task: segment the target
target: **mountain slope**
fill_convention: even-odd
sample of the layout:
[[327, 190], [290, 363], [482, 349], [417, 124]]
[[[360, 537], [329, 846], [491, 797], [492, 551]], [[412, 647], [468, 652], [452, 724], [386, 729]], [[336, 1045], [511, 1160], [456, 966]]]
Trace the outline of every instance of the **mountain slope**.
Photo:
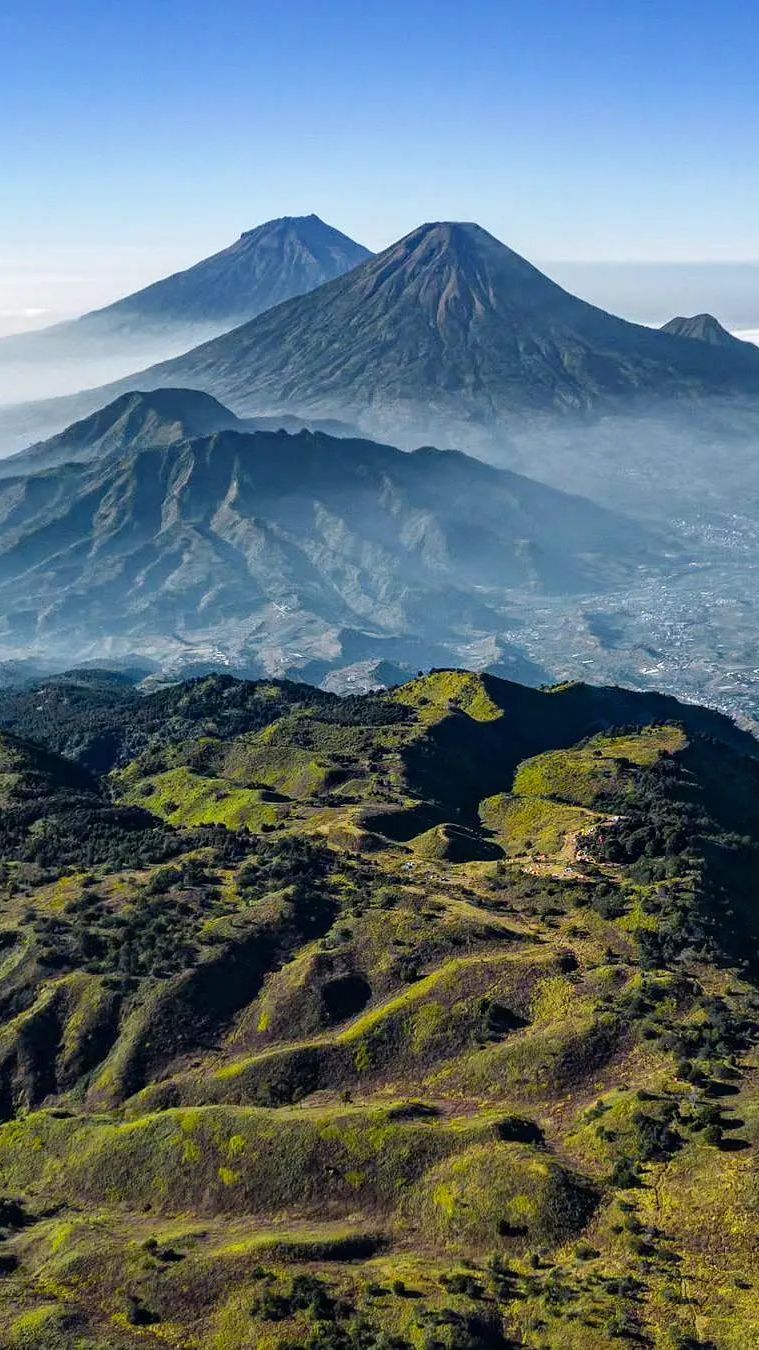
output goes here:
[[353, 427], [333, 419], [305, 419], [285, 414], [280, 417], [239, 419], [213, 397], [196, 390], [163, 388], [149, 391], [131, 391], [118, 397], [114, 402], [68, 427], [60, 434], [0, 460], [0, 479], [74, 463], [82, 463], [118, 453], [170, 445], [225, 429], [250, 432], [262, 430], [297, 432], [306, 429], [342, 437], [355, 434]]
[[[177, 440], [195, 419], [217, 418], [223, 411], [207, 397], [193, 393], [183, 414], [182, 391], [170, 391], [171, 420], [155, 422], [156, 394], [122, 399], [70, 434], [91, 461], [0, 480], [0, 604], [4, 617], [4, 645], [48, 643], [78, 657], [116, 641], [143, 649], [206, 640], [218, 649], [261, 646], [277, 625], [288, 624], [293, 648], [310, 623], [439, 637], [494, 627], [510, 587], [539, 593], [564, 593], [607, 586], [660, 557], [659, 538], [624, 518], [515, 474], [496, 470], [461, 454], [426, 448], [410, 454], [376, 443], [309, 433], [225, 431]], [[61, 450], [57, 441], [36, 451], [38, 461]], [[81, 444], [89, 428], [89, 449]]]
[[115, 805], [101, 782], [80, 766], [48, 749], [3, 730], [0, 734], [0, 857], [4, 862], [10, 857], [38, 865], [61, 867], [87, 856], [91, 862], [135, 860], [141, 853], [158, 859], [174, 852], [169, 834], [156, 818], [138, 805]]
[[690, 338], [713, 346], [726, 348], [736, 352], [752, 344], [743, 343], [724, 328], [715, 317], [707, 313], [703, 313], [689, 317], [677, 316], [663, 325], [660, 331], [679, 337]]
[[0, 475], [5, 477], [57, 467], [71, 462], [82, 462], [126, 450], [136, 450], [169, 445], [219, 430], [243, 425], [232, 413], [211, 396], [192, 390], [159, 389], [147, 393], [135, 391], [124, 394], [110, 404], [71, 426], [56, 436], [0, 461]]
[[[237, 329], [134, 378], [145, 388], [179, 384], [203, 389], [228, 403], [238, 414], [293, 410], [301, 414], [346, 417], [372, 433], [414, 442], [421, 437], [468, 445], [477, 432], [543, 414], [567, 413], [729, 393], [759, 394], [759, 351], [746, 345], [718, 352], [680, 337], [627, 323], [573, 297], [477, 225], [441, 223], [423, 226], [338, 280], [272, 310]], [[71, 405], [36, 410], [35, 416], [71, 416]], [[91, 407], [114, 390], [88, 392], [81, 405]]]
[[8, 404], [24, 397], [41, 398], [81, 390], [182, 351], [246, 321], [273, 306], [342, 275], [371, 256], [367, 250], [314, 215], [275, 219], [244, 233], [233, 245], [185, 270], [163, 279], [106, 307], [51, 328], [0, 339], [0, 400]]
[[303, 294], [347, 272], [372, 256], [367, 249], [313, 215], [298, 217], [285, 217], [270, 221], [243, 233], [234, 244], [182, 271], [162, 279], [103, 308], [52, 328], [0, 339], [0, 362], [29, 352], [30, 358], [65, 349], [68, 354], [87, 349], [87, 344], [134, 334], [141, 338], [152, 330], [206, 327], [221, 331], [239, 324], [293, 296]]
[[[0, 944], [0, 1321], [8, 1350], [135, 1350], [152, 1342], [197, 1350], [612, 1350], [625, 1343], [671, 1350], [738, 1350], [759, 1340], [756, 1177], [759, 1154], [759, 977], [755, 880], [759, 846], [758, 744], [719, 715], [657, 696], [579, 685], [537, 691], [448, 668], [379, 695], [341, 700], [297, 685], [244, 683], [217, 676], [130, 699], [133, 724], [93, 685], [91, 711], [118, 742], [117, 770], [94, 781], [47, 750], [58, 777], [85, 779], [90, 795], [115, 798], [113, 826], [82, 830], [76, 802], [68, 812], [70, 852], [34, 854], [35, 830], [46, 836], [47, 800], [25, 834], [3, 837]], [[114, 818], [121, 811], [154, 821], [153, 836], [126, 858]], [[91, 731], [83, 681], [69, 731], [73, 750]], [[38, 712], [65, 681], [28, 699], [41, 736], [61, 729]], [[46, 752], [24, 746], [29, 765]]]
[[588, 408], [632, 397], [662, 398], [739, 389], [759, 393], [759, 353], [749, 348], [718, 360], [679, 339], [618, 320], [569, 295], [476, 225], [426, 225], [347, 276], [148, 374], [160, 384], [169, 378], [214, 392], [240, 411], [285, 406], [363, 418], [372, 427], [412, 419], [496, 422], [517, 413]]
[[285, 217], [270, 221], [243, 233], [233, 245], [187, 269], [162, 280], [97, 312], [101, 320], [126, 328], [151, 322], [177, 324], [212, 323], [225, 328], [234, 326], [294, 296], [301, 295], [351, 270], [371, 256], [370, 251], [313, 214], [300, 217]]

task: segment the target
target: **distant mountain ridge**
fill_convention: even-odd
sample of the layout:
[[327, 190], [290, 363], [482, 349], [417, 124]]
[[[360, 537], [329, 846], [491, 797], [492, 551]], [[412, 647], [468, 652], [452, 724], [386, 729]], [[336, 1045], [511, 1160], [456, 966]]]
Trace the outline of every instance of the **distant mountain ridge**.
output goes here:
[[205, 327], [223, 331], [244, 322], [271, 307], [332, 280], [372, 256], [367, 249], [314, 215], [276, 218], [243, 233], [232, 245], [188, 268], [161, 279], [100, 309], [46, 329], [0, 339], [0, 360], [28, 353], [30, 358], [49, 350], [87, 348], [92, 341], [178, 327]]
[[[274, 305], [334, 279], [372, 255], [365, 248], [313, 215], [275, 219], [242, 234], [235, 243], [210, 257], [82, 317], [47, 328], [0, 339], [0, 415], [8, 416], [6, 409], [29, 398], [69, 397], [81, 390], [97, 387], [187, 350], [244, 322]], [[12, 450], [68, 425], [79, 414], [75, 408], [69, 416], [33, 424], [29, 436], [2, 444], [3, 451]], [[87, 413], [107, 399], [82, 403], [81, 412]]]
[[126, 450], [154, 449], [227, 429], [250, 432], [258, 430], [321, 430], [330, 435], [342, 436], [355, 434], [355, 430], [346, 424], [316, 419], [307, 424], [301, 419], [285, 416], [280, 419], [239, 419], [210, 395], [195, 390], [166, 388], [147, 391], [131, 390], [89, 416], [73, 424], [60, 434], [0, 461], [0, 479], [75, 463], [83, 463]]
[[185, 386], [205, 390], [243, 416], [293, 411], [302, 416], [337, 417], [359, 424], [367, 433], [410, 445], [426, 439], [470, 448], [480, 435], [539, 416], [603, 411], [660, 400], [671, 403], [718, 394], [759, 396], [759, 351], [745, 343], [716, 351], [682, 336], [630, 324], [572, 296], [476, 224], [443, 222], [425, 225], [341, 277], [305, 295], [287, 301], [222, 336], [131, 378], [61, 403], [18, 411], [49, 424], [83, 414], [127, 387]]
[[663, 325], [661, 331], [676, 336], [699, 341], [713, 346], [727, 348], [734, 351], [752, 345], [743, 342], [732, 334], [711, 314], [702, 313], [690, 317], [678, 316]]
[[[541, 593], [566, 593], [605, 586], [656, 559], [658, 541], [651, 533], [613, 512], [454, 452], [425, 448], [410, 454], [365, 440], [337, 439], [321, 433], [250, 432], [206, 395], [177, 390], [126, 396], [70, 432], [82, 460], [90, 437], [90, 462], [66, 463], [0, 481], [0, 648], [62, 648], [80, 658], [120, 643], [145, 655], [204, 640], [220, 650], [253, 651], [282, 642], [300, 652], [305, 631], [364, 627], [378, 635], [410, 633], [437, 642], [459, 633], [497, 629], [509, 587]], [[47, 447], [48, 458], [61, 454], [60, 437]]]

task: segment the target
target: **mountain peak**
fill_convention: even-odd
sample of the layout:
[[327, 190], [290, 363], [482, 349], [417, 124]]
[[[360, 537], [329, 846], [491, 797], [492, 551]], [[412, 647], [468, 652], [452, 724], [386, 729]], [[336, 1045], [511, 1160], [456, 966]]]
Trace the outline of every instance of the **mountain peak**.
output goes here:
[[368, 250], [313, 214], [307, 216], [275, 218], [242, 233], [234, 244], [190, 268], [161, 281], [99, 313], [117, 315], [126, 311], [139, 313], [141, 323], [149, 316], [171, 316], [173, 322], [222, 322], [229, 329], [290, 298], [301, 295], [349, 271], [372, 256]]
[[132, 445], [137, 434], [148, 428], [156, 443], [172, 443], [187, 436], [198, 436], [235, 425], [238, 419], [216, 399], [203, 391], [179, 387], [166, 387], [150, 390], [129, 390], [89, 417], [69, 428], [62, 434], [78, 444], [102, 439], [105, 432], [119, 426], [125, 428], [128, 421], [128, 435]]
[[354, 288], [373, 309], [384, 311], [384, 317], [413, 309], [425, 316], [429, 335], [448, 333], [449, 342], [455, 329], [460, 341], [473, 324], [479, 333], [485, 321], [517, 327], [528, 312], [563, 300], [565, 293], [529, 263], [475, 222], [437, 221], [422, 224], [340, 283]]
[[419, 239], [430, 238], [446, 242], [450, 242], [457, 239], [480, 238], [491, 240], [496, 243], [500, 243], [482, 227], [475, 222], [465, 221], [430, 221], [422, 224], [410, 232], [405, 239]]
[[[714, 346], [627, 322], [576, 298], [475, 222], [431, 221], [324, 285], [272, 307], [243, 325], [139, 375], [142, 386], [181, 385], [208, 390], [242, 417], [277, 416], [289, 412], [308, 420], [330, 418], [346, 421], [375, 436], [409, 446], [424, 441], [478, 450], [527, 416], [575, 415], [658, 400], [696, 398], [731, 392], [759, 395], [759, 349], [726, 336], [717, 361]], [[283, 257], [297, 266], [315, 251], [286, 229], [256, 251], [257, 257]], [[112, 398], [118, 385], [87, 392], [89, 400]], [[244, 271], [245, 242], [239, 248], [240, 271]]]
[[193, 437], [201, 437], [240, 426], [239, 420], [214, 397], [202, 391], [179, 387], [164, 387], [150, 390], [131, 390], [124, 392], [94, 413], [74, 423], [58, 435], [10, 457], [3, 462], [0, 477], [40, 471], [69, 463], [80, 463], [121, 451], [127, 446], [132, 450], [167, 447]]
[[214, 397], [202, 391], [181, 387], [164, 387], [146, 390], [135, 389], [122, 394], [97, 415], [109, 416], [113, 421], [126, 410], [136, 410], [151, 411], [165, 417], [182, 418], [192, 415], [197, 416], [201, 414], [216, 418], [222, 417], [232, 421], [237, 419]]
[[[372, 256], [369, 250], [313, 214], [272, 219], [243, 232], [232, 244], [186, 269], [163, 278], [107, 306], [48, 329], [2, 339], [0, 352], [4, 358], [54, 362], [55, 369], [77, 356], [85, 362], [102, 361], [106, 355], [115, 353], [123, 360], [132, 350], [136, 355], [123, 369], [132, 371], [163, 354], [167, 357], [240, 325], [284, 301], [306, 293], [345, 274]], [[82, 385], [101, 383], [101, 379], [88, 379], [82, 371]]]
[[453, 254], [462, 259], [474, 256], [506, 259], [517, 259], [527, 269], [534, 271], [529, 263], [475, 222], [437, 221], [423, 224], [412, 231], [384, 252], [391, 253], [401, 250], [414, 255], [420, 249], [430, 253]]
[[239, 239], [249, 239], [253, 237], [290, 231], [296, 232], [305, 227], [313, 227], [320, 228], [326, 232], [332, 233], [347, 239], [347, 236], [341, 236], [341, 232], [328, 225], [315, 213], [311, 213], [303, 215], [277, 217], [242, 232]]
[[701, 313], [690, 317], [680, 316], [675, 317], [662, 326], [662, 331], [671, 335], [690, 339], [718, 346], [732, 346], [740, 342], [710, 313]]

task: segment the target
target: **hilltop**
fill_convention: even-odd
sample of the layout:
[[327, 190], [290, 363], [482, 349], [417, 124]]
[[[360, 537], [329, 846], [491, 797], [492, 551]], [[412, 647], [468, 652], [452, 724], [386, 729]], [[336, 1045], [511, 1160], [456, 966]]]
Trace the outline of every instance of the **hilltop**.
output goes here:
[[703, 313], [689, 317], [677, 316], [663, 325], [661, 331], [676, 336], [689, 338], [693, 340], [703, 342], [712, 346], [727, 348], [735, 352], [750, 345], [733, 336], [713, 315]]
[[128, 451], [164, 447], [224, 429], [243, 428], [244, 424], [214, 398], [198, 391], [182, 389], [157, 389], [148, 393], [136, 390], [125, 393], [111, 403], [56, 435], [0, 462], [0, 476], [6, 477], [74, 463], [81, 463]]
[[[0, 693], [3, 805], [35, 797], [35, 815], [4, 836], [0, 904], [0, 1207], [0, 1304], [8, 1347], [177, 1346], [331, 1350], [512, 1350], [609, 1350], [621, 1343], [734, 1350], [759, 1335], [753, 1219], [757, 1133], [758, 922], [752, 893], [759, 842], [759, 747], [721, 715], [659, 696], [576, 684], [541, 690], [442, 668], [385, 693], [345, 700], [301, 685], [210, 677], [146, 694], [105, 672], [74, 672], [34, 688]], [[48, 851], [39, 832], [52, 808], [64, 819], [75, 821], [83, 799], [111, 799], [114, 847], [93, 852], [90, 828], [70, 831], [68, 855]], [[116, 820], [130, 811], [154, 826], [127, 861]]]

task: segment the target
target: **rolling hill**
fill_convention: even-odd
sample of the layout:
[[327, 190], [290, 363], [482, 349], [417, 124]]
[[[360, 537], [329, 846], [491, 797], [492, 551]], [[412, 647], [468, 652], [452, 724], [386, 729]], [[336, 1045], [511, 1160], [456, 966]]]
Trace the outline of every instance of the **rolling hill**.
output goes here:
[[[95, 672], [75, 673], [0, 702], [0, 767], [2, 870], [0, 874], [0, 1334], [9, 1350], [130, 1350], [152, 1344], [204, 1350], [610, 1350], [620, 1345], [735, 1350], [759, 1339], [756, 1176], [759, 1153], [759, 930], [754, 887], [759, 849], [759, 747], [719, 714], [658, 696], [575, 684], [540, 690], [442, 668], [382, 694], [344, 700], [300, 685], [210, 677], [143, 695]], [[94, 736], [112, 752], [94, 773]], [[128, 849], [123, 822], [140, 822]]]

